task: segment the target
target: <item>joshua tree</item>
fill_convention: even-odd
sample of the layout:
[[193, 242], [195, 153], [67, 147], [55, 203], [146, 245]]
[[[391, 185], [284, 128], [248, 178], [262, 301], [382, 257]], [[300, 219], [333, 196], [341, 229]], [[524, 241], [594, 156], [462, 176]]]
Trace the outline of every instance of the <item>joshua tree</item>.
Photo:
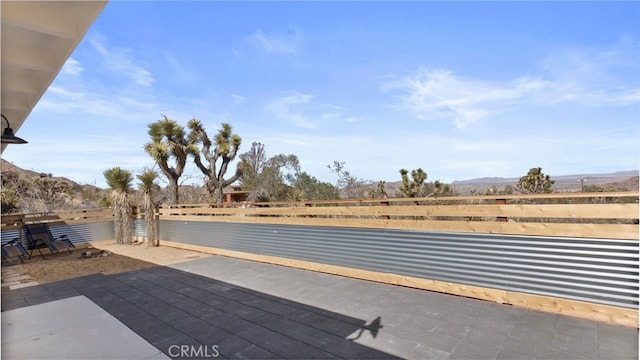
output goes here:
[[384, 181], [378, 181], [376, 189], [370, 189], [369, 192], [369, 196], [372, 198], [382, 198], [384, 199], [388, 197], [387, 192], [386, 194], [385, 188], [386, 182]]
[[114, 167], [103, 172], [108, 185], [112, 189], [111, 202], [113, 208], [115, 219], [115, 239], [117, 244], [131, 244], [132, 236], [131, 204], [130, 197], [130, 193], [132, 189], [132, 185], [133, 177], [130, 171], [124, 170], [119, 167]]
[[536, 168], [531, 168], [528, 173], [524, 176], [520, 178], [519, 183], [515, 186], [515, 190], [522, 193], [549, 193], [553, 192], [552, 185], [556, 182], [550, 179], [550, 176], [543, 173], [541, 166]]
[[[197, 154], [198, 148], [187, 140], [184, 128], [178, 124], [173, 120], [168, 119], [166, 115], [163, 115], [163, 119], [149, 125], [148, 133], [152, 141], [144, 145], [145, 151], [154, 159], [169, 182], [169, 204], [177, 204], [179, 200], [178, 189], [178, 181], [184, 170], [187, 158], [189, 154]], [[175, 158], [175, 166], [171, 166], [169, 162], [171, 158]]]
[[[232, 126], [227, 123], [223, 123], [221, 128], [212, 142], [205, 130], [200, 121], [196, 119], [192, 119], [188, 124], [190, 130], [189, 139], [192, 144], [202, 144], [201, 152], [208, 163], [208, 167], [204, 165], [198, 152], [193, 152], [195, 165], [200, 169], [206, 179], [205, 183], [210, 196], [220, 205], [223, 201], [223, 189], [237, 180], [243, 175], [244, 160], [238, 164], [235, 174], [228, 179], [224, 179], [230, 163], [235, 159], [242, 141], [240, 136], [236, 134], [232, 134]], [[218, 160], [222, 161], [218, 169]]]
[[452, 188], [449, 184], [441, 182], [437, 180], [432, 184], [433, 186], [433, 191], [430, 195], [438, 196], [447, 195], [451, 196], [455, 196], [455, 194]]
[[155, 182], [158, 176], [156, 171], [150, 169], [146, 169], [140, 174], [136, 176], [140, 182], [140, 189], [143, 193], [143, 202], [142, 206], [145, 218], [147, 243], [148, 247], [156, 246], [156, 232], [155, 209], [155, 205], [153, 200], [154, 194], [158, 186]]
[[424, 182], [427, 178], [427, 174], [420, 168], [411, 171], [411, 176], [413, 180], [409, 180], [408, 174], [408, 170], [404, 169], [399, 170], [402, 177], [402, 184], [400, 190], [406, 197], [420, 197], [423, 193], [423, 186]]

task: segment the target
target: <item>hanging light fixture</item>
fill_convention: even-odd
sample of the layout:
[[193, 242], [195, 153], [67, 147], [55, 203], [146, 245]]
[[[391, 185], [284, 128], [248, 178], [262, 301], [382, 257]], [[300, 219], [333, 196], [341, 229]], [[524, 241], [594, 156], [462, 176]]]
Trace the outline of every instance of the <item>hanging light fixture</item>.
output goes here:
[[26, 144], [27, 142], [25, 140], [14, 135], [13, 131], [6, 117], [2, 114], [0, 114], [1, 117], [6, 121], [7, 125], [1, 137], [1, 143], [14, 144]]

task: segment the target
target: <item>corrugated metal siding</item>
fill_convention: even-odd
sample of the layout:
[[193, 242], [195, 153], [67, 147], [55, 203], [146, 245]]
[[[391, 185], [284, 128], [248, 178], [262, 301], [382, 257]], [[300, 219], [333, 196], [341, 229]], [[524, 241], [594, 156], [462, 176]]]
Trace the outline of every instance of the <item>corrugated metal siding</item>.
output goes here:
[[0, 237], [0, 241], [2, 245], [3, 245], [14, 239], [19, 237], [19, 233], [17, 229], [13, 230], [5, 230], [1, 231]]
[[[83, 243], [91, 241], [113, 240], [115, 236], [114, 229], [114, 221], [107, 221], [105, 222], [99, 222], [82, 224], [60, 225], [54, 225], [50, 227], [53, 236], [57, 237], [61, 235], [67, 235], [71, 241], [75, 244]], [[1, 242], [3, 244], [19, 236], [18, 229], [14, 230], [6, 230], [1, 232]], [[23, 232], [23, 239], [26, 239], [26, 237]]]
[[143, 219], [137, 219], [133, 221], [133, 226], [132, 235], [136, 237], [145, 238], [146, 238], [146, 227], [145, 220]]
[[70, 238], [73, 243], [82, 243], [92, 241], [96, 241], [111, 240], [115, 238], [115, 227], [113, 221], [109, 221], [105, 222], [101, 222], [82, 224], [63, 225], [51, 226], [51, 232], [55, 237], [65, 234]]
[[325, 227], [175, 221], [163, 220], [160, 224], [160, 238], [170, 241], [287, 258], [457, 283], [536, 294], [634, 308], [638, 307], [639, 274], [638, 269], [639, 249], [638, 242], [621, 240], [492, 235], [465, 233], [453, 233]]

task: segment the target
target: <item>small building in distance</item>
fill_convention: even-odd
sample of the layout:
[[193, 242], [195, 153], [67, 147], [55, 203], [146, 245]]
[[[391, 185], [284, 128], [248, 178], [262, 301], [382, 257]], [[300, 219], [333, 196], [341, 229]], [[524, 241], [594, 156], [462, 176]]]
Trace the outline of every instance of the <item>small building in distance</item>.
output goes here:
[[235, 185], [231, 185], [226, 188], [223, 193], [224, 195], [223, 207], [234, 207], [238, 206], [243, 203], [247, 202], [248, 197], [251, 191], [246, 191], [242, 190], [241, 186]]

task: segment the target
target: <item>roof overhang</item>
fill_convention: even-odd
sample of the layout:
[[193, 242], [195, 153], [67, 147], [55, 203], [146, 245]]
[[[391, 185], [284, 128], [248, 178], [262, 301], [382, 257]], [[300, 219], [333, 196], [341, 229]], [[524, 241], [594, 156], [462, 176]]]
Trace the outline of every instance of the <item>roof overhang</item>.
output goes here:
[[[59, 72], [95, 20], [105, 7], [107, 1], [3, 1], [0, 4], [1, 22], [1, 47], [0, 51], [1, 65], [1, 93], [0, 98], [2, 114], [7, 118], [15, 134], [19, 129]], [[6, 123], [2, 121], [2, 131], [6, 127]], [[2, 144], [3, 151], [7, 144]]]

